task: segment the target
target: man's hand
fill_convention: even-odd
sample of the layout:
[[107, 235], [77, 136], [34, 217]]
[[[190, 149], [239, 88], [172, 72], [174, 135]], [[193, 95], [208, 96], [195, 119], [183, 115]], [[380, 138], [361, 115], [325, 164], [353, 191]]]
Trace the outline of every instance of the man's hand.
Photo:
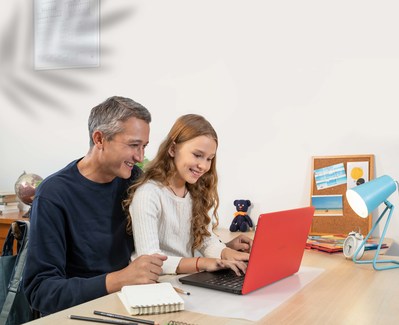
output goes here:
[[232, 240], [230, 242], [226, 243], [226, 246], [232, 249], [249, 253], [251, 249], [253, 241], [252, 239], [247, 236], [240, 234], [240, 235], [236, 237]]
[[162, 272], [162, 267], [163, 263], [167, 258], [167, 256], [159, 254], [154, 254], [152, 255], [143, 255], [138, 257], [131, 262], [128, 266], [121, 270], [107, 274], [106, 279], [106, 288], [108, 293], [118, 292], [122, 287], [126, 285], [143, 284], [156, 283], [159, 277]]

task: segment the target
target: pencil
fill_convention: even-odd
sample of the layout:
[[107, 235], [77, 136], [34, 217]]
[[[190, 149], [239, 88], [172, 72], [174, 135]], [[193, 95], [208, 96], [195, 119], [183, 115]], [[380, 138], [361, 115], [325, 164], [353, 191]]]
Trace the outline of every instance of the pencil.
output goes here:
[[177, 287], [173, 287], [176, 292], [187, 295], [190, 295], [190, 292], [185, 291], [182, 289]]
[[[115, 314], [107, 312], [97, 311], [95, 310], [93, 313], [97, 315], [105, 316], [108, 317], [127, 321], [140, 323], [144, 324], [155, 325], [156, 323], [154, 321], [136, 318], [131, 317], [122, 315]], [[124, 323], [122, 324], [127, 324], [125, 323]]]
[[75, 315], [69, 315], [68, 317], [71, 319], [75, 320], [88, 321], [100, 323], [110, 324], [119, 325], [138, 325], [138, 323], [134, 322], [119, 321], [113, 320], [109, 320], [105, 319], [88, 317]]
[[[174, 290], [179, 293], [187, 295], [190, 295], [190, 292], [184, 291], [183, 289], [176, 287], [173, 286]], [[158, 281], [157, 281], [157, 283], [163, 283]]]

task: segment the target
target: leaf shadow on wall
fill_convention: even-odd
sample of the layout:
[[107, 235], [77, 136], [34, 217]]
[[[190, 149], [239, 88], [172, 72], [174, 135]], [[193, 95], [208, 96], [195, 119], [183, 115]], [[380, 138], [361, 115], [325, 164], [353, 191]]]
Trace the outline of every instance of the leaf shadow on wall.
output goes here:
[[[99, 75], [107, 68], [101, 65], [97, 68], [77, 68], [42, 70], [35, 70], [33, 66], [33, 51], [34, 47], [33, 24], [33, 15], [28, 15], [30, 22], [20, 23], [26, 18], [21, 9], [16, 3], [13, 14], [4, 28], [0, 33], [0, 95], [3, 95], [14, 108], [33, 118], [37, 117], [36, 105], [46, 109], [56, 110], [66, 115], [70, 109], [53, 93], [59, 91], [74, 93], [86, 93], [94, 89], [89, 82], [84, 81], [87, 75]], [[122, 9], [112, 11], [112, 7], [108, 8], [106, 14], [100, 16], [100, 23], [101, 29], [110, 28], [132, 17], [134, 9], [130, 6]], [[112, 56], [112, 48], [105, 44], [101, 44], [101, 57]], [[106, 2], [102, 0], [101, 5]]]

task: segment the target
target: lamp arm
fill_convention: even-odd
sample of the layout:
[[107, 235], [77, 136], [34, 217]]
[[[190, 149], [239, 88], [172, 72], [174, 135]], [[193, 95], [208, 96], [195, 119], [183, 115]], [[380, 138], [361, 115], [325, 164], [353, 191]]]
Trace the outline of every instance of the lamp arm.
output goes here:
[[[391, 216], [394, 209], [393, 205], [390, 209], [390, 212], [388, 216], [383, 230], [377, 250], [372, 263], [375, 270], [381, 270], [397, 268], [399, 267], [399, 262], [395, 260], [377, 260], [379, 254], [383, 239], [385, 238], [386, 231], [387, 231]], [[391, 263], [394, 264], [389, 266], [383, 267], [379, 267], [378, 268], [377, 263]]]
[[[367, 241], [370, 237], [374, 231], [381, 220], [384, 216], [388, 209], [392, 209], [393, 208], [392, 203], [391, 205], [389, 201], [386, 202], [389, 203], [390, 207], [389, 208], [388, 203], [376, 222], [374, 224], [372, 228], [367, 235], [363, 240], [361, 244], [357, 249], [352, 258], [353, 262], [360, 264], [365, 264], [370, 262], [367, 261], [361, 261], [357, 259], [357, 257], [361, 249], [366, 245]], [[382, 244], [383, 238], [385, 236], [382, 236], [379, 243], [377, 252], [379, 252], [379, 249]], [[385, 235], [385, 230], [384, 233]]]
[[[367, 241], [374, 231], [377, 226], [388, 210], [389, 209], [390, 211], [389, 216], [388, 214], [386, 225], [389, 223], [390, 217], [394, 208], [394, 206], [387, 200], [383, 202], [386, 206], [381, 214], [373, 226], [371, 230], [367, 236], [366, 235], [365, 241]], [[380, 241], [385, 237], [385, 233], [387, 229], [387, 226], [385, 226]]]
[[[364, 239], [361, 245], [357, 249], [352, 259], [355, 263], [362, 264], [368, 264], [372, 263], [375, 270], [382, 270], [395, 268], [399, 268], [399, 262], [394, 260], [377, 260], [386, 232], [388, 228], [389, 224], [394, 208], [394, 207], [388, 200], [384, 201], [386, 206], [385, 208], [367, 236]], [[356, 259], [357, 256], [362, 247], [365, 246], [366, 242], [388, 210], [389, 212], [379, 243], [377, 247], [375, 255], [373, 260], [362, 261]], [[377, 266], [377, 263], [391, 263], [395, 264], [394, 266], [380, 267]]]
[[386, 200], [385, 199], [384, 204], [385, 204], [387, 208], [393, 209], [394, 206], [393, 205], [390, 201]]

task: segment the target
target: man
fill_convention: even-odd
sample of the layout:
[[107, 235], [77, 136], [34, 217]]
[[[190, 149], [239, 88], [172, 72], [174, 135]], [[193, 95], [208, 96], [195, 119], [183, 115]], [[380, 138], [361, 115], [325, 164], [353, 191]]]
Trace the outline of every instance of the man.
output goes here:
[[122, 206], [128, 186], [140, 175], [141, 171], [135, 164], [143, 160], [145, 148], [149, 141], [151, 115], [145, 107], [128, 98], [114, 96], [108, 99], [92, 109], [89, 119], [90, 148], [86, 156], [72, 162], [63, 169], [48, 177], [41, 183], [36, 193], [31, 212], [31, 228], [28, 255], [24, 277], [24, 289], [31, 306], [43, 315], [49, 314], [120, 290], [125, 285], [155, 283], [158, 279], [165, 256], [158, 255], [142, 256], [129, 263], [130, 257], [133, 250], [133, 241], [126, 231], [126, 216]]
[[[140, 104], [128, 98], [114, 96], [109, 98], [91, 110], [88, 123], [90, 140], [90, 148], [85, 156], [70, 163], [66, 167], [45, 179], [38, 188], [32, 206], [30, 217], [31, 225], [29, 246], [24, 278], [24, 290], [32, 308], [45, 315], [83, 303], [120, 290], [124, 285], [155, 283], [162, 271], [162, 266], [166, 256], [156, 254], [140, 256], [130, 263], [130, 258], [133, 251], [133, 237], [126, 232], [127, 218], [122, 206], [129, 185], [138, 178], [142, 171], [134, 164], [143, 161], [145, 148], [149, 141], [151, 116], [147, 109]], [[244, 236], [240, 236], [226, 244], [230, 247], [246, 251], [250, 249], [252, 240]]]

